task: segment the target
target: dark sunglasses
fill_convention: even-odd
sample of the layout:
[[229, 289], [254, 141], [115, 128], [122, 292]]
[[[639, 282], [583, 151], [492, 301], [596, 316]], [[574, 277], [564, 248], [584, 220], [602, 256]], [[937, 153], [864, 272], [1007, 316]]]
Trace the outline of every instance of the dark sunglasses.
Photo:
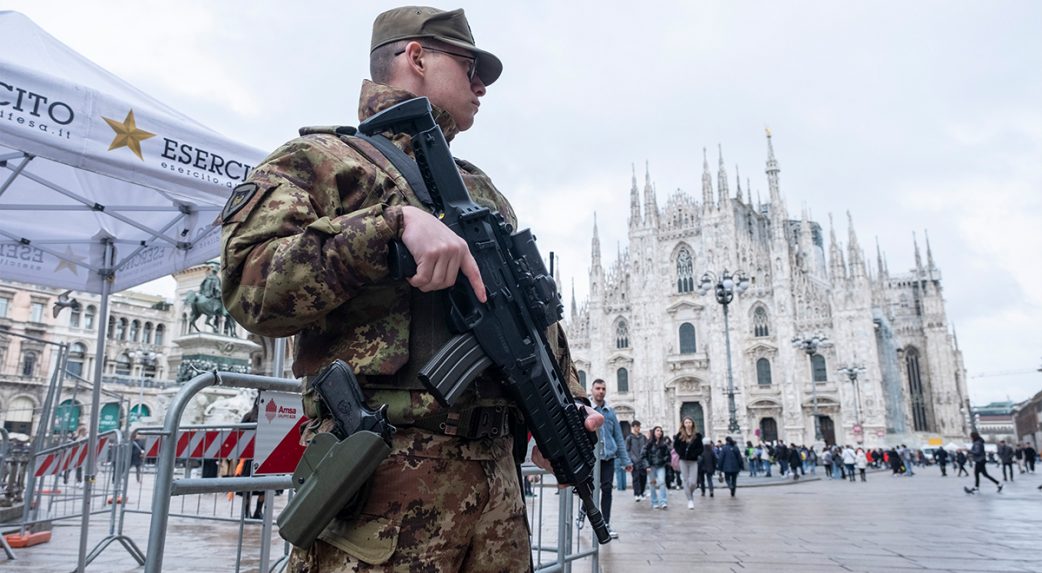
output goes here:
[[[420, 44], [424, 49], [433, 52], [441, 53], [461, 58], [467, 61], [467, 65], [466, 74], [469, 81], [473, 81], [476, 74], [478, 61], [477, 60], [477, 56], [467, 55], [454, 52], [431, 47]], [[394, 53], [395, 57], [399, 56], [405, 52], [405, 48]]]

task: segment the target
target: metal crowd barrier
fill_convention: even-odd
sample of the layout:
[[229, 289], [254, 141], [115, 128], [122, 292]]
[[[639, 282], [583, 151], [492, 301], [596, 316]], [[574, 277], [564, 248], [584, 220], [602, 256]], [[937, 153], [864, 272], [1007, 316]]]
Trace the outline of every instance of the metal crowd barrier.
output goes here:
[[[539, 491], [534, 498], [526, 498], [534, 569], [536, 573], [571, 572], [573, 563], [587, 558], [591, 558], [591, 570], [595, 573], [599, 572], [599, 545], [590, 527], [588, 535], [583, 535], [582, 531], [586, 525], [579, 500], [571, 488], [559, 488], [551, 473], [533, 465], [522, 466], [524, 480], [534, 475], [538, 480], [531, 486]], [[599, 463], [595, 468], [595, 485], [594, 499], [599, 501]], [[556, 521], [552, 511], [548, 511], [547, 500], [550, 495], [557, 498], [551, 506], [556, 505]], [[547, 523], [547, 516], [553, 525]]]
[[[260, 572], [267, 573], [269, 568], [273, 513], [273, 492], [278, 489], [292, 489], [291, 475], [220, 478], [191, 478], [190, 469], [186, 469], [186, 477], [178, 480], [173, 479], [179, 449], [183, 455], [203, 454], [212, 448], [217, 453], [233, 440], [238, 444], [242, 441], [242, 435], [233, 436], [233, 431], [248, 431], [246, 427], [224, 427], [229, 433], [222, 434], [220, 429], [197, 428], [200, 432], [179, 435], [180, 420], [191, 399], [199, 392], [211, 386], [217, 386], [288, 392], [300, 392], [300, 383], [294, 380], [224, 372], [209, 372], [198, 376], [187, 382], [173, 399], [168, 407], [162, 429], [152, 430], [161, 439], [156, 454], [157, 462], [145, 569], [145, 573], [159, 573], [162, 569], [168, 521], [171, 515], [171, 497], [195, 494], [264, 491], [266, 500], [261, 527]], [[246, 508], [244, 502], [241, 513], [239, 535], [239, 554], [236, 561], [236, 570], [240, 565], [243, 530], [246, 519]]]
[[[0, 500], [5, 501], [9, 500], [7, 488], [6, 484], [8, 457], [7, 455], [10, 449], [10, 442], [9, 435], [6, 429], [0, 427], [0, 493], [4, 494]], [[11, 560], [16, 559], [13, 551], [6, 539], [0, 531], [0, 547], [4, 552], [7, 559]]]

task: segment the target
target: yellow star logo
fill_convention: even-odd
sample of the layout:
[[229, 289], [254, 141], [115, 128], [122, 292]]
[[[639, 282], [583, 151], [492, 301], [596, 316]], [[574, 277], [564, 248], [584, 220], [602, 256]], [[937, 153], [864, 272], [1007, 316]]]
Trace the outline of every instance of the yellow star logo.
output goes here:
[[59, 257], [59, 261], [53, 272], [58, 272], [65, 268], [71, 271], [76, 276], [78, 276], [78, 272], [77, 267], [86, 257], [76, 255], [69, 246], [66, 246], [65, 253]]
[[139, 129], [136, 126], [133, 110], [130, 110], [124, 120], [120, 122], [103, 116], [103, 118], [114, 131], [116, 135], [109, 148], [110, 151], [121, 147], [129, 147], [139, 158], [143, 160], [141, 149], [141, 141], [155, 136], [155, 134]]

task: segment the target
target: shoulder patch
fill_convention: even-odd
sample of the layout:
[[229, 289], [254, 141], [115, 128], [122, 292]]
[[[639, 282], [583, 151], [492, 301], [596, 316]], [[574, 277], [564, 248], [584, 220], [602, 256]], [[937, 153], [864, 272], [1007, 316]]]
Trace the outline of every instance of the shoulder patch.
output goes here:
[[241, 184], [235, 187], [227, 203], [223, 209], [221, 215], [221, 219], [222, 223], [227, 222], [229, 218], [245, 206], [254, 195], [258, 189], [258, 184], [250, 182]]

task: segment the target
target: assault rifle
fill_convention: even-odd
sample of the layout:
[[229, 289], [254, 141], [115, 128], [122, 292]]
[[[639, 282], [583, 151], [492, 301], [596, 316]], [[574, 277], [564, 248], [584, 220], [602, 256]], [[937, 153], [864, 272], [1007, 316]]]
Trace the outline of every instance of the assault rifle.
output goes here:
[[[553, 278], [549, 276], [530, 230], [515, 232], [502, 216], [476, 204], [467, 191], [440, 127], [434, 122], [429, 101], [422, 96], [399, 104], [367, 119], [357, 128], [360, 135], [374, 141], [385, 131], [410, 134], [415, 158], [426, 190], [414, 189], [419, 197], [428, 194], [435, 211], [442, 221], [468, 243], [486, 288], [487, 303], [480, 303], [466, 278], [460, 273], [454, 286], [448, 289], [450, 328], [458, 333], [421, 368], [419, 378], [440, 403], [450, 407], [484, 370], [495, 366], [502, 374], [508, 394], [522, 412], [543, 456], [551, 463], [557, 482], [573, 485], [600, 543], [610, 542], [609, 530], [593, 500], [596, 434], [585, 430], [586, 411], [576, 404], [544, 335], [547, 327], [563, 318], [563, 307]], [[391, 241], [388, 259], [394, 278], [406, 278], [416, 273], [416, 262], [401, 241]]]

